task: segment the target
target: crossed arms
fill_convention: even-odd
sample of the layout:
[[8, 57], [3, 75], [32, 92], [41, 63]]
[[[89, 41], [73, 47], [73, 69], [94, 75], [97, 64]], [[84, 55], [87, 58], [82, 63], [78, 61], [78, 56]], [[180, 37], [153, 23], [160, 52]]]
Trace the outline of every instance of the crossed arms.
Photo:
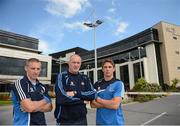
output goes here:
[[39, 111], [44, 112], [48, 112], [52, 110], [52, 104], [48, 102], [44, 99], [43, 99], [39, 101], [32, 101], [31, 99], [27, 98], [25, 99], [23, 99], [20, 103], [23, 110], [23, 111], [30, 112], [35, 112]]
[[90, 102], [91, 107], [94, 108], [103, 108], [114, 109], [114, 110], [118, 109], [120, 104], [122, 100], [122, 98], [120, 97], [114, 97], [114, 98], [110, 100], [102, 99], [99, 97], [97, 97], [97, 99]]

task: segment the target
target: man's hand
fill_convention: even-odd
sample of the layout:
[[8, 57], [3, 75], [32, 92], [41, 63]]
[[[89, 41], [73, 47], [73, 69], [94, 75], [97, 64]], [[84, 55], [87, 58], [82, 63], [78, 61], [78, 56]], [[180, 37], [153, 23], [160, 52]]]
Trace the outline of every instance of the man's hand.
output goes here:
[[84, 100], [85, 105], [86, 104], [89, 104], [91, 102]]
[[75, 95], [73, 91], [69, 91], [65, 93], [67, 94], [67, 95], [71, 97], [73, 97]]
[[97, 97], [96, 100], [97, 102], [101, 102], [102, 99], [99, 97]]

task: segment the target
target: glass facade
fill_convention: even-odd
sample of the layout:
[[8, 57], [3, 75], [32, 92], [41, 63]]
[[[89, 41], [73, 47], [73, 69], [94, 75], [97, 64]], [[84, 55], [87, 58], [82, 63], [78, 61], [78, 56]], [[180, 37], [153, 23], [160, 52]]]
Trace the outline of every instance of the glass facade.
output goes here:
[[120, 79], [124, 82], [125, 90], [126, 91], [128, 91], [130, 89], [129, 80], [129, 72], [128, 65], [123, 65], [125, 66], [120, 66]]
[[93, 71], [89, 71], [89, 73], [88, 74], [92, 84], [94, 84], [93, 77], [94, 79], [94, 75]]
[[[142, 71], [142, 77], [144, 77], [144, 71], [143, 62], [140, 63], [140, 62], [133, 64], [134, 74], [134, 79], [136, 83], [138, 79], [141, 78], [141, 73]], [[141, 64], [141, 68], [140, 67]], [[141, 71], [139, 70], [141, 69]]]
[[[126, 90], [129, 90], [130, 86], [130, 81], [128, 65], [126, 65], [122, 66], [121, 64], [128, 64], [128, 62], [133, 61], [135, 61], [136, 63], [133, 62], [134, 78], [134, 82], [138, 81], [136, 80], [140, 78], [141, 78], [141, 74], [142, 72], [142, 77], [144, 77], [144, 70], [143, 63], [141, 60], [141, 64], [138, 60], [142, 58], [147, 56], [146, 53], [146, 45], [153, 43], [157, 43], [158, 46], [160, 42], [159, 41], [158, 33], [157, 29], [149, 28], [145, 30], [128, 38], [111, 44], [100, 48], [97, 48], [97, 67], [100, 68], [104, 59], [109, 58], [111, 58], [114, 62], [115, 64], [119, 64], [121, 65], [121, 68], [119, 68], [120, 76], [121, 80], [124, 82]], [[82, 63], [81, 70], [83, 71], [94, 68], [94, 50], [92, 50], [85, 53], [79, 54], [82, 58]], [[98, 70], [98, 80], [103, 78], [103, 74], [101, 70]], [[94, 74], [93, 76], [93, 71], [92, 70], [90, 73], [89, 71], [89, 76], [93, 83]], [[138, 51], [138, 47], [144, 47], [139, 50]], [[69, 51], [67, 50], [66, 50], [67, 52]], [[60, 57], [60, 56], [61, 55], [57, 56]]]
[[[13, 58], [7, 57], [0, 57], [0, 75], [12, 75], [23, 76], [25, 73], [24, 67], [26, 60], [24, 59]], [[41, 70], [42, 68], [40, 75], [40, 77], [47, 77], [47, 62], [42, 62], [42, 66]]]
[[[150, 28], [148, 29], [147, 29], [135, 35], [128, 38], [111, 44], [97, 49], [97, 57], [104, 57], [116, 54], [117, 55], [119, 53], [127, 53], [132, 50], [145, 43], [149, 43], [153, 41], [158, 41], [158, 33], [156, 29]], [[88, 54], [83, 54], [82, 57], [83, 60], [85, 60], [89, 59], [94, 60], [94, 52], [93, 50], [87, 53]]]
[[33, 38], [25, 36], [19, 35], [18, 35], [11, 33], [3, 31], [0, 30], [0, 43], [5, 44], [12, 45], [20, 47], [28, 48], [31, 49], [38, 50], [38, 39]]

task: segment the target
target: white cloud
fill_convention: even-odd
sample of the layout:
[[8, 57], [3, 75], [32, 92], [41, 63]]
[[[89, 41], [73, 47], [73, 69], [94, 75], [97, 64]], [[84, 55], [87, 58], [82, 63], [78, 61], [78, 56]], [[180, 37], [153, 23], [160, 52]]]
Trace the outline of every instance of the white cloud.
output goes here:
[[41, 24], [37, 24], [29, 34], [29, 36], [35, 37], [35, 38], [39, 39], [39, 50], [43, 52], [43, 54], [47, 54], [52, 53], [59, 50], [63, 41], [64, 36], [64, 32], [62, 31], [63, 27], [61, 24], [61, 22], [55, 23], [57, 21], [47, 21], [46, 19], [46, 22], [41, 22]]
[[76, 14], [82, 10], [84, 6], [85, 7], [91, 6], [90, 5], [90, 4], [88, 0], [48, 0], [49, 3], [48, 4], [46, 8], [46, 11], [53, 15], [59, 16], [63, 16], [67, 18], [70, 17], [74, 16]]
[[90, 29], [90, 28], [83, 25], [84, 22], [82, 22], [76, 21], [78, 22], [70, 23], [66, 23], [65, 22], [64, 27], [67, 28], [74, 30], [78, 29], [82, 29], [82, 31], [86, 31]]
[[109, 16], [105, 16], [105, 20], [111, 24], [114, 25], [120, 24], [119, 23], [121, 19], [122, 21], [121, 17], [115, 18], [113, 18]]
[[112, 0], [111, 2], [112, 6], [115, 6], [115, 0]]
[[116, 9], [115, 8], [111, 8], [107, 10], [109, 11], [107, 12], [114, 13], [115, 13]]
[[39, 50], [43, 52], [47, 52], [46, 53], [50, 52], [49, 47], [48, 49], [49, 45], [48, 47], [48, 42], [47, 42], [43, 40], [39, 40]]
[[118, 35], [121, 33], [124, 33], [127, 28], [129, 25], [128, 23], [124, 22], [120, 22], [116, 31], [115, 34]]

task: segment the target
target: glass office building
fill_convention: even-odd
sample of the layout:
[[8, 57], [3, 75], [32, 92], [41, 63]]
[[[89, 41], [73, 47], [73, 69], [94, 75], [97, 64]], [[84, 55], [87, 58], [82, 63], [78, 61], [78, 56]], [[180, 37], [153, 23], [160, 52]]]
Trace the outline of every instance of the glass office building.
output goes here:
[[47, 56], [41, 55], [41, 53], [38, 49], [39, 40], [35, 38], [30, 37], [14, 33], [2, 30], [0, 30], [0, 76], [0, 92], [7, 91], [9, 90], [9, 84], [13, 83], [14, 81], [15, 80], [21, 78], [25, 73], [24, 67], [26, 59], [32, 58], [36, 58], [42, 61], [42, 70], [39, 78], [41, 82], [42, 82], [45, 84], [50, 84], [51, 78], [51, 62], [52, 60], [50, 56]]
[[[180, 43], [180, 26], [161, 21], [153, 26], [143, 31], [125, 39], [99, 48], [97, 49], [97, 53], [98, 79], [104, 78], [101, 69], [101, 65], [102, 61], [106, 58], [112, 58], [116, 65], [116, 69], [115, 76], [120, 79], [125, 83], [126, 91], [132, 89], [138, 79], [142, 77], [146, 79], [147, 82], [157, 84], [163, 87], [165, 83], [166, 84], [171, 84], [171, 81], [175, 78], [180, 79], [180, 59]], [[59, 70], [59, 67], [61, 67], [61, 72], [67, 68], [67, 64], [63, 62], [59, 64], [55, 59], [59, 59], [59, 57], [68, 58], [65, 54], [72, 52], [79, 54], [82, 58], [82, 63], [81, 72], [87, 74], [91, 79], [94, 84], [94, 50], [86, 50], [79, 47], [75, 48], [56, 53], [50, 55], [54, 58], [53, 66], [55, 67], [51, 69]], [[52, 75], [52, 83], [54, 83], [57, 75], [60, 71], [54, 71]]]

